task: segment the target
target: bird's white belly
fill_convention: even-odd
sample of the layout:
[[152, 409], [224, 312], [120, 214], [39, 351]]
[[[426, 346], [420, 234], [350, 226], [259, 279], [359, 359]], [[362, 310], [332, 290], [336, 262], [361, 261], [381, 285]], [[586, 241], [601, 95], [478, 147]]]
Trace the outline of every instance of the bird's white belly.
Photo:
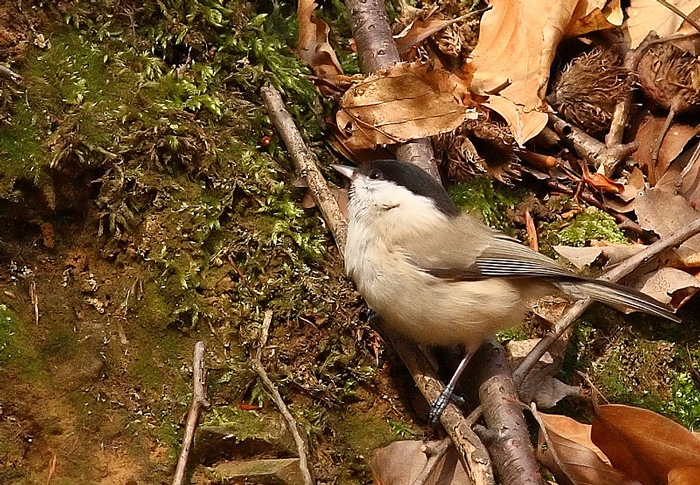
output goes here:
[[362, 250], [346, 255], [348, 271], [368, 305], [380, 315], [386, 323], [397, 331], [418, 342], [430, 345], [464, 344], [473, 349], [487, 337], [495, 332], [521, 323], [529, 306], [531, 295], [524, 295], [511, 280], [495, 279], [449, 282], [419, 271], [407, 261], [403, 253], [390, 251], [380, 243], [366, 239], [347, 246]]

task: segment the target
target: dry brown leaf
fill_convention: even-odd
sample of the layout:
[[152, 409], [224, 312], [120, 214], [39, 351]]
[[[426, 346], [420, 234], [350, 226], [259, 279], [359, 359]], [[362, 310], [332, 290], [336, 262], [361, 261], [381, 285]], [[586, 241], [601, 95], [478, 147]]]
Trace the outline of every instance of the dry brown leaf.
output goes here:
[[700, 467], [676, 467], [669, 472], [667, 485], [697, 485], [700, 480]]
[[[427, 463], [427, 456], [424, 451], [425, 447], [435, 447], [440, 441], [423, 442], [419, 441], [396, 441], [385, 447], [375, 450], [370, 465], [375, 483], [383, 485], [412, 484]], [[470, 481], [454, 447], [452, 445], [442, 458], [434, 471], [425, 483], [429, 485], [470, 485]]]
[[[564, 358], [564, 345], [559, 348], [555, 347], [551, 351], [563, 350], [556, 360], [549, 352], [544, 355], [526, 377], [519, 387], [519, 397], [524, 402], [536, 402], [538, 409], [548, 409], [553, 407], [563, 398], [574, 395], [581, 396], [580, 387], [568, 385], [554, 377], [561, 369]], [[529, 353], [541, 339], [529, 339], [520, 341], [510, 341], [506, 343], [511, 368], [515, 368]]]
[[412, 47], [419, 44], [424, 40], [443, 29], [454, 23], [456, 19], [437, 18], [439, 17], [424, 19], [417, 19], [412, 22], [397, 35], [394, 38], [398, 50], [401, 55]]
[[[677, 32], [683, 22], [683, 18], [664, 6], [656, 0], [630, 0], [630, 5], [626, 10], [628, 17], [622, 27], [627, 42], [631, 49], [637, 48], [651, 31], [655, 31], [660, 38], [665, 38]], [[672, 0], [669, 2], [688, 15], [700, 6], [700, 0]]]
[[[539, 417], [544, 424], [550, 441], [547, 443], [550, 447], [543, 449], [544, 435], [540, 432], [538, 451], [538, 459], [556, 476], [559, 483], [572, 483], [578, 485], [590, 484], [631, 485], [638, 483], [623, 473], [613, 468], [603, 453], [590, 439], [591, 426], [582, 424], [566, 416], [550, 415], [539, 413]], [[554, 459], [553, 451], [558, 456], [558, 461]]]
[[[663, 238], [700, 217], [700, 213], [691, 206], [683, 197], [668, 192], [657, 187], [653, 187], [649, 189], [640, 191], [634, 202], [633, 206], [640, 225], [644, 228], [655, 232]], [[680, 259], [680, 263], [686, 267], [695, 267], [700, 266], [700, 236], [695, 236], [685, 242], [674, 251]]]
[[661, 130], [665, 122], [665, 118], [655, 117], [647, 114], [641, 122], [635, 138], [640, 147], [632, 154], [632, 158], [647, 175], [650, 185], [654, 186], [667, 170], [673, 161], [682, 153], [683, 149], [698, 132], [698, 128], [676, 123], [672, 124], [665, 136], [661, 146], [656, 164], [652, 164], [652, 152], [657, 142], [657, 137], [661, 135]]
[[657, 183], [656, 186], [671, 193], [676, 193], [682, 196], [689, 202], [692, 207], [697, 209], [700, 205], [700, 154], [697, 143], [695, 146], [690, 148], [675, 160]]
[[606, 266], [613, 265], [623, 261], [646, 248], [646, 246], [641, 244], [628, 244], [612, 243], [605, 241], [592, 241], [592, 245], [588, 247], [574, 247], [557, 245], [553, 247], [556, 252], [565, 258], [577, 268], [582, 269], [595, 261], [602, 256], [607, 260]]
[[314, 11], [317, 5], [313, 0], [299, 0], [297, 13], [299, 21], [299, 37], [298, 52], [301, 59], [305, 61], [319, 78], [328, 79], [343, 75], [342, 69], [335, 53], [328, 41], [329, 26], [325, 22], [314, 15]]
[[492, 9], [484, 14], [481, 22], [478, 43], [472, 54], [472, 65], [474, 72], [472, 88], [476, 93], [487, 95], [497, 94], [490, 97], [486, 105], [505, 118], [516, 141], [521, 144], [539, 133], [547, 123], [547, 106], [543, 101], [549, 77], [551, 63], [557, 46], [572, 19], [579, 0], [565, 0], [554, 2], [547, 0], [495, 0], [491, 3]]
[[700, 280], [688, 273], [679, 269], [668, 267], [663, 267], [649, 274], [643, 276], [636, 281], [630, 279], [630, 285], [661, 302], [671, 306], [673, 309], [677, 309], [684, 305], [700, 288]]
[[700, 467], [700, 442], [684, 427], [654, 412], [639, 408], [621, 405], [604, 405], [597, 408], [591, 431], [592, 440], [607, 456], [615, 468], [622, 471], [645, 485], [653, 485], [665, 483], [670, 471], [679, 467]]
[[430, 64], [418, 63], [401, 63], [393, 66], [384, 72], [373, 75], [349, 89], [343, 96], [336, 117], [339, 138], [345, 148], [352, 151], [405, 142], [409, 140], [423, 138], [454, 130], [468, 119], [477, 117], [467, 86], [460, 78], [444, 70], [432, 68]]
[[572, 16], [572, 20], [565, 31], [565, 36], [570, 38], [580, 36], [592, 32], [606, 29], [622, 25], [624, 17], [620, 3], [620, 0], [592, 0], [585, 2], [579, 2], [576, 10]]

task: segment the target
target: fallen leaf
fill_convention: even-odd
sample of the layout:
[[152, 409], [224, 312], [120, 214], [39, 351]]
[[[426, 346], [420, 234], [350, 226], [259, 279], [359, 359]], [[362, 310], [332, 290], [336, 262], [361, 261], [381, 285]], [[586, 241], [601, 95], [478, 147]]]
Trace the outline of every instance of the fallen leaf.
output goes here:
[[589, 33], [622, 25], [624, 15], [620, 4], [620, 0], [598, 0], [594, 1], [579, 2], [576, 10], [572, 16], [572, 20], [565, 31], [565, 35], [569, 38], [584, 35]]
[[[691, 206], [689, 202], [679, 195], [675, 195], [657, 187], [653, 187], [647, 190], [640, 191], [639, 195], [635, 198], [633, 207], [638, 219], [639, 224], [645, 229], [653, 231], [663, 238], [700, 217], [700, 213]], [[674, 250], [685, 267], [695, 267], [700, 266], [700, 234], [686, 241]]]
[[697, 485], [700, 475], [700, 467], [676, 467], [669, 472], [667, 485]]
[[684, 427], [667, 418], [648, 410], [624, 405], [604, 405], [597, 408], [591, 431], [591, 440], [603, 451], [615, 468], [622, 471], [645, 485], [665, 484], [670, 471], [679, 467], [700, 467], [700, 442]]
[[314, 11], [317, 5], [313, 0], [299, 0], [297, 12], [299, 21], [299, 28], [298, 49], [299, 57], [309, 65], [317, 77], [328, 80], [344, 75], [342, 69], [335, 53], [328, 41], [329, 27], [325, 22], [314, 15]]
[[[379, 485], [386, 485], [409, 484], [413, 483], [423, 469], [427, 461], [427, 456], [424, 450], [428, 447], [435, 447], [440, 441], [425, 442], [421, 441], [397, 441], [374, 451], [370, 464], [375, 483]], [[437, 467], [427, 480], [425, 485], [470, 485], [471, 482], [459, 459], [455, 448], [451, 445], [447, 452], [440, 460]]]
[[635, 138], [640, 147], [632, 154], [632, 158], [647, 175], [649, 184], [654, 186], [665, 173], [671, 164], [682, 152], [684, 148], [692, 138], [696, 136], [698, 132], [697, 128], [677, 123], [672, 124], [665, 136], [658, 155], [658, 159], [654, 165], [652, 161], [652, 152], [657, 143], [657, 138], [660, 134], [666, 118], [646, 115], [641, 122]]
[[[637, 48], [650, 32], [654, 31], [661, 38], [667, 37], [677, 32], [683, 22], [683, 18], [656, 0], [630, 0], [630, 5], [626, 10], [628, 18], [622, 27], [625, 38], [631, 49]], [[669, 2], [684, 13], [689, 14], [700, 6], [700, 2], [696, 0], [674, 0]]]
[[645, 249], [647, 246], [640, 244], [629, 244], [611, 243], [604, 241], [594, 241], [591, 246], [585, 247], [573, 247], [558, 245], [553, 247], [555, 251], [579, 269], [582, 269], [602, 257], [607, 260], [606, 266], [613, 265], [618, 263]]
[[556, 48], [570, 22], [579, 0], [566, 0], [555, 2], [544, 0], [495, 0], [491, 3], [492, 9], [484, 14], [481, 22], [478, 42], [472, 54], [471, 62], [474, 73], [472, 88], [476, 93], [490, 96], [486, 104], [506, 120], [517, 143], [521, 144], [539, 133], [547, 123], [547, 105], [543, 101]]
[[[553, 347], [545, 354], [528, 374], [519, 387], [519, 397], [524, 402], [536, 402], [538, 409], [548, 409], [553, 407], [562, 399], [569, 396], [582, 394], [579, 387], [567, 385], [554, 377], [561, 369], [567, 345], [558, 345]], [[511, 368], [515, 369], [536, 345], [540, 339], [529, 339], [520, 341], [510, 341], [506, 343]]]
[[425, 39], [458, 21], [460, 19], [435, 18], [431, 18], [425, 19], [417, 19], [412, 22], [397, 35], [394, 38], [399, 54], [403, 54], [412, 47], [419, 44]]
[[665, 304], [670, 305], [673, 309], [677, 309], [684, 305], [700, 288], [700, 280], [685, 271], [670, 267], [662, 267], [657, 270], [639, 277], [635, 278], [635, 272], [627, 280], [629, 285]]
[[676, 193], [686, 199], [693, 208], [697, 209], [700, 204], [700, 152], [698, 152], [700, 144], [696, 143], [695, 145], [687, 150], [673, 162], [669, 168], [659, 180], [656, 186], [670, 193]]
[[336, 115], [337, 135], [345, 148], [351, 151], [374, 148], [379, 146], [405, 142], [409, 140], [423, 138], [454, 130], [468, 119], [477, 117], [467, 86], [460, 78], [442, 69], [437, 69], [426, 63], [401, 63], [393, 66], [386, 71], [371, 76], [350, 88], [342, 97], [339, 110]]
[[[549, 440], [545, 442], [549, 447], [544, 447], [545, 440], [544, 433], [540, 432], [537, 454], [538, 460], [554, 474], [559, 483], [572, 483], [577, 485], [590, 484], [626, 485], [639, 484], [622, 472], [613, 468], [605, 455], [591, 440], [591, 426], [579, 423], [569, 417], [539, 413], [539, 417], [544, 424]], [[558, 460], [553, 456], [555, 452]]]

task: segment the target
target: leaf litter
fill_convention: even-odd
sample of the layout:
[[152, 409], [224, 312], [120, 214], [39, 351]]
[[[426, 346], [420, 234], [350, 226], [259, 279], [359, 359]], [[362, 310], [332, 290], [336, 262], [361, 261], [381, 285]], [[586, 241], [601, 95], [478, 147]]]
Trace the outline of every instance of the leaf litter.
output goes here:
[[[549, 186], [572, 185], [573, 200], [595, 200], [597, 206], [620, 220], [636, 221], [631, 245], [599, 239], [583, 239], [581, 247], [554, 246], [554, 250], [581, 270], [611, 266], [644, 249], [655, 237], [665, 237], [699, 216], [696, 206], [700, 200], [700, 153], [695, 105], [700, 93], [696, 72], [695, 43], [679, 36], [696, 33], [692, 24], [700, 8], [698, 0], [671, 1], [689, 20], [656, 0], [634, 0], [623, 10], [620, 1], [511, 2], [492, 0], [481, 16], [477, 41], [438, 52], [433, 47], [438, 33], [452, 25], [447, 5], [433, 4], [421, 10], [406, 7], [401, 16], [413, 18], [404, 23], [396, 39], [405, 62], [354, 81], [335, 108], [336, 137], [349, 158], [362, 161], [365, 151], [427, 137], [437, 141], [446, 171], [454, 181], [485, 173], [509, 185], [526, 178], [557, 180]], [[661, 483], [690, 484], [700, 469], [695, 460], [700, 448], [686, 429], [657, 414], [628, 406], [598, 406], [594, 429], [563, 416], [542, 417], [550, 435], [546, 444], [559, 454], [557, 460], [543, 450], [541, 458], [561, 483]], [[678, 310], [700, 289], [700, 248], [696, 236], [630, 276], [627, 282]], [[504, 126], [491, 145], [503, 146], [503, 139], [514, 140], [508, 149], [519, 168], [499, 177], [489, 166], [494, 151], [476, 136], [486, 124], [496, 122]], [[601, 147], [609, 149], [624, 142], [632, 146], [631, 157], [622, 159], [611, 177], [604, 176], [595, 158]], [[579, 148], [556, 136], [548, 127], [554, 109], [574, 129], [590, 135]], [[656, 450], [645, 447], [657, 438], [656, 428], [671, 448], [678, 439], [686, 452], [668, 455], [664, 466], [654, 464]], [[643, 451], [637, 459], [649, 459], [650, 472], [631, 472], [621, 440], [631, 439]], [[405, 455], [385, 455], [383, 466], [374, 461], [375, 473], [399, 466]], [[589, 150], [592, 167], [587, 167], [581, 149]], [[448, 83], [429, 81], [425, 76], [431, 74]], [[591, 430], [603, 449], [591, 442]], [[434, 86], [431, 94], [418, 86]], [[543, 382], [553, 377], [543, 374], [538, 377]], [[445, 52], [456, 53], [446, 62]], [[555, 161], [542, 164], [543, 156]]]

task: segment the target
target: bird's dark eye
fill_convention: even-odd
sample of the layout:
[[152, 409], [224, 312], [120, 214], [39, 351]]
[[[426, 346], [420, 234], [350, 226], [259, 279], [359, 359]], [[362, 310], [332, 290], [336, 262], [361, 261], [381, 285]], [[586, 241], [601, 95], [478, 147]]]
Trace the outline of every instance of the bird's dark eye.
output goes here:
[[377, 179], [381, 179], [383, 176], [382, 172], [378, 169], [373, 169], [369, 174], [369, 178], [377, 180]]

